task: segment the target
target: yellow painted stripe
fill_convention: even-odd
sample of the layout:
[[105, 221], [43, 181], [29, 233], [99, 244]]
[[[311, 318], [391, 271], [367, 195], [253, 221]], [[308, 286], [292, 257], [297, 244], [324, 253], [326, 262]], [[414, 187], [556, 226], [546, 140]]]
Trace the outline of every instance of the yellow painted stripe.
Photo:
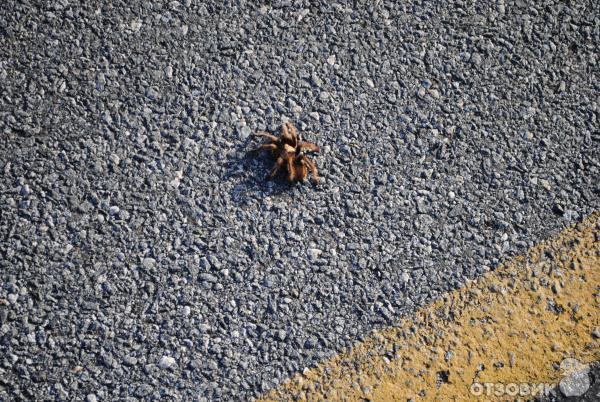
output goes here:
[[[575, 358], [582, 362], [600, 361], [600, 342], [593, 334], [600, 324], [600, 212], [596, 212], [577, 225], [530, 249], [526, 255], [515, 258], [456, 291], [449, 293], [442, 298], [401, 321], [396, 327], [376, 332], [349, 350], [294, 377], [280, 387], [265, 395], [262, 400], [371, 400], [375, 401], [438, 400], [449, 401], [475, 400], [482, 390], [471, 388], [473, 383], [516, 384], [557, 383], [564, 375], [557, 367], [564, 358]], [[478, 399], [515, 399], [491, 396], [486, 389]]]

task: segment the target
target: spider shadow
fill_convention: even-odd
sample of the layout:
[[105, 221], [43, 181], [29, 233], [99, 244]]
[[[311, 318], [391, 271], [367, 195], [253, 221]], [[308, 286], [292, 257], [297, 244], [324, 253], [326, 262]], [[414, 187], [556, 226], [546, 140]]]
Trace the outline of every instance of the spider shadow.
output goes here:
[[231, 199], [235, 202], [241, 204], [246, 204], [251, 199], [262, 199], [266, 197], [281, 196], [292, 192], [299, 185], [289, 183], [284, 177], [281, 171], [274, 179], [269, 179], [268, 175], [273, 167], [274, 162], [272, 158], [268, 153], [254, 150], [258, 144], [249, 140], [244, 144], [240, 145], [226, 163], [226, 179], [233, 182], [231, 189]]

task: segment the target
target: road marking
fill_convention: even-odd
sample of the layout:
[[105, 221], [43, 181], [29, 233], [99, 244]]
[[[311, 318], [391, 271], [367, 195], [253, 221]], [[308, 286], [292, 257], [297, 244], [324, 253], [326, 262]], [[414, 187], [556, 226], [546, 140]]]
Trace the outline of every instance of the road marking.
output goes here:
[[265, 395], [262, 400], [371, 400], [375, 401], [440, 400], [505, 399], [514, 392], [514, 384], [520, 388], [519, 392], [542, 392], [540, 387], [523, 391], [524, 386], [540, 386], [544, 384], [556, 384], [564, 377], [559, 365], [566, 359], [571, 358], [583, 363], [600, 360], [600, 264], [600, 212], [596, 212], [577, 225], [566, 229], [560, 234], [533, 247], [525, 255], [514, 258], [462, 288], [447, 294], [437, 301], [399, 322], [398, 326], [374, 333], [351, 349], [300, 374]]

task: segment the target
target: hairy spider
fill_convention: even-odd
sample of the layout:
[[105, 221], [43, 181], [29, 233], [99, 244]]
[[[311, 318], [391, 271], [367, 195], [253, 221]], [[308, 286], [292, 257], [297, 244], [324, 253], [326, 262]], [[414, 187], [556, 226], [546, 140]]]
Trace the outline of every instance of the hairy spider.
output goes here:
[[275, 160], [275, 164], [268, 178], [273, 179], [277, 173], [281, 168], [285, 169], [287, 180], [292, 183], [306, 180], [309, 170], [312, 174], [312, 181], [315, 185], [319, 183], [319, 178], [317, 169], [315, 163], [308, 157], [307, 152], [319, 152], [320, 148], [315, 144], [301, 141], [296, 129], [291, 122], [284, 122], [281, 127], [281, 134], [279, 137], [263, 131], [256, 132], [255, 137], [266, 137], [270, 141], [258, 147], [255, 151], [265, 150], [269, 151]]

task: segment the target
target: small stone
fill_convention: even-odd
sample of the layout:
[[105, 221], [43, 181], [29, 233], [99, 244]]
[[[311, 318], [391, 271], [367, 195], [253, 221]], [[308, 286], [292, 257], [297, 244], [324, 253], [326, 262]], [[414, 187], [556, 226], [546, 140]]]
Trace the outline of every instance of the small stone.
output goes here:
[[181, 31], [182, 35], [186, 35], [187, 34], [189, 29], [188, 25], [185, 25], [181, 26]]
[[204, 269], [209, 269], [211, 268], [209, 260], [204, 255], [200, 260], [200, 267]]
[[183, 177], [183, 170], [177, 170], [179, 171], [175, 171], [175, 174], [173, 178], [169, 183], [170, 186], [174, 188], [178, 188], [181, 182], [181, 180]]
[[67, 400], [69, 396], [68, 392], [64, 389], [61, 383], [56, 383], [54, 386], [54, 388], [56, 392], [58, 395], [58, 399], [61, 400]]
[[86, 397], [86, 402], [97, 402], [97, 398], [95, 394], [88, 394]]
[[205, 281], [211, 283], [216, 283], [218, 280], [219, 279], [215, 276], [211, 274], [205, 273], [203, 273], [199, 275], [199, 278], [203, 281]]
[[551, 186], [548, 180], [544, 179], [540, 179], [539, 182], [547, 191], [551, 191]]
[[512, 368], [513, 368], [516, 362], [516, 357], [515, 353], [511, 351], [512, 352], [508, 352], [509, 362], [509, 367]]
[[127, 366], [134, 366], [138, 363], [138, 359], [132, 356], [125, 356], [123, 359], [123, 363]]
[[15, 304], [17, 302], [18, 296], [19, 295], [15, 294], [11, 293], [12, 294], [9, 294], [7, 298], [10, 304]]
[[575, 397], [583, 395], [590, 387], [590, 381], [588, 373], [585, 371], [579, 371], [565, 377], [561, 380], [559, 384], [559, 388], [562, 394], [566, 397]]
[[592, 336], [596, 339], [600, 339], [600, 327], [595, 327], [592, 332]]
[[110, 353], [106, 353], [101, 355], [102, 359], [103, 362], [106, 367], [110, 369], [118, 366], [118, 364], [111, 354]]
[[307, 251], [308, 254], [311, 260], [313, 260], [313, 261], [319, 258], [322, 253], [322, 250], [314, 248], [309, 248]]
[[158, 367], [162, 369], [168, 369], [172, 367], [176, 364], [176, 362], [174, 358], [170, 356], [163, 356], [160, 360], [158, 364]]
[[109, 160], [111, 161], [113, 165], [118, 166], [120, 162], [120, 157], [116, 154], [114, 153], [109, 156]]
[[421, 201], [420, 201], [418, 202], [417, 203], [417, 212], [421, 214], [427, 214], [430, 212], [430, 208], [425, 202]]
[[246, 139], [250, 136], [251, 132], [250, 128], [248, 126], [244, 126], [239, 129], [239, 131], [241, 139]]
[[312, 112], [308, 114], [310, 115], [309, 116], [316, 120], [319, 120], [320, 116], [318, 112]]
[[136, 19], [137, 20], [132, 20], [130, 24], [130, 27], [134, 32], [138, 32], [140, 29], [142, 25], [142, 23], [141, 21]]
[[281, 341], [284, 341], [287, 335], [286, 331], [282, 330], [279, 330], [277, 333], [277, 339]]
[[402, 281], [403, 279], [404, 283], [406, 283], [410, 281], [410, 276], [407, 272], [403, 272], [402, 275]]
[[310, 337], [312, 338], [307, 339], [304, 344], [304, 347], [308, 349], [312, 349], [316, 347], [318, 343], [318, 339], [314, 337]]
[[332, 56], [329, 56], [327, 60], [328, 64], [333, 66], [334, 65], [336, 61], [336, 56], [334, 55], [330, 55]]
[[460, 206], [456, 206], [450, 210], [448, 214], [449, 217], [452, 218], [462, 215], [464, 212], [462, 207]]
[[313, 73], [311, 76], [311, 80], [313, 84], [317, 87], [321, 87], [322, 85], [322, 81], [317, 75]]
[[300, 10], [297, 15], [297, 21], [299, 22], [303, 20], [310, 12], [310, 9], [306, 8], [301, 10]]
[[103, 120], [108, 124], [112, 124], [113, 120], [111, 114], [107, 111], [105, 111], [103, 115]]
[[137, 388], [135, 392], [136, 396], [140, 397], [144, 397], [149, 395], [153, 392], [153, 388], [151, 385], [147, 384], [142, 384]]
[[165, 69], [165, 74], [167, 78], [172, 78], [173, 74], [173, 69], [171, 65], [168, 65]]
[[120, 212], [120, 208], [117, 206], [111, 206], [109, 209], [109, 214], [112, 216], [116, 215]]
[[153, 100], [157, 100], [160, 96], [160, 94], [158, 90], [156, 88], [152, 87], [148, 87], [146, 91], [146, 95], [149, 99]]

